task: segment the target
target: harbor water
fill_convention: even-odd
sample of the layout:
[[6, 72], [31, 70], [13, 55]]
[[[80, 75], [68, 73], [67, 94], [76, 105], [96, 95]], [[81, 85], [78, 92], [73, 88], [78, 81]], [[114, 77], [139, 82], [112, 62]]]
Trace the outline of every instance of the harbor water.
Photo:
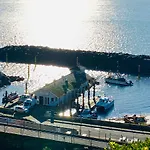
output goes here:
[[[11, 45], [23, 45], [46, 46], [53, 48], [57, 48], [75, 50], [83, 50], [103, 52], [118, 52], [142, 55], [140, 54], [150, 55], [150, 25], [149, 27], [150, 19], [150, 0], [106, 0], [75, 0], [71, 1], [67, 0], [43, 0], [0, 0], [0, 34], [1, 32], [0, 41], [0, 47]], [[138, 80], [137, 76], [125, 75], [127, 80], [131, 80], [135, 84], [130, 87], [121, 87], [107, 84], [103, 81], [108, 74], [107, 72], [86, 70], [87, 73], [98, 80], [101, 84], [96, 86], [96, 96], [103, 94], [114, 97], [115, 103], [114, 108], [106, 114], [104, 114], [98, 117], [102, 118], [119, 117], [128, 114], [150, 114], [150, 96], [149, 92], [150, 88], [150, 77], [142, 77]], [[58, 66], [33, 65], [30, 66], [30, 74], [28, 87], [29, 93], [63, 76], [67, 75], [71, 71], [67, 68], [62, 68]], [[9, 63], [9, 55], [8, 57], [8, 62], [0, 64], [0, 70], [9, 75], [15, 75], [25, 77], [25, 81], [19, 83], [15, 82], [10, 86], [0, 89], [0, 102], [5, 91], [11, 92], [16, 91], [20, 94], [24, 94], [25, 84], [28, 77], [28, 64], [21, 64]]]

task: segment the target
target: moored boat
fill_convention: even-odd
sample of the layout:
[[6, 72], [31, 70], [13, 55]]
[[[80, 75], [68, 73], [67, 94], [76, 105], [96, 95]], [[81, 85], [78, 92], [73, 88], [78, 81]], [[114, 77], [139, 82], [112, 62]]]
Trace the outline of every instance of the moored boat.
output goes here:
[[135, 114], [132, 116], [125, 115], [124, 118], [125, 123], [132, 123], [136, 124], [148, 122], [147, 121], [145, 117], [146, 116], [138, 116]]
[[11, 92], [8, 96], [8, 100], [11, 101], [19, 97], [18, 93], [16, 92]]
[[130, 80], [131, 81], [128, 81], [123, 77], [117, 75], [115, 76], [110, 76], [105, 79], [105, 81], [106, 83], [118, 85], [123, 86], [132, 86], [133, 84], [134, 83]]
[[95, 106], [96, 106], [97, 111], [103, 112], [107, 112], [108, 110], [114, 106], [114, 100], [109, 98], [109, 97], [104, 96], [102, 97], [100, 96], [99, 100], [96, 104]]
[[2, 99], [2, 103], [12, 102], [14, 100], [19, 97], [17, 92], [12, 92], [9, 94], [7, 94], [7, 91], [6, 91], [3, 98]]

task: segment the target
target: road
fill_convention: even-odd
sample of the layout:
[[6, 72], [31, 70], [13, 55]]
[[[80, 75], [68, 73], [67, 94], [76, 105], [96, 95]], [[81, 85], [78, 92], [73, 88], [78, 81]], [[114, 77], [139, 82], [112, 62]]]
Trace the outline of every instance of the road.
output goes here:
[[56, 120], [54, 124], [51, 124], [50, 121], [47, 121], [43, 123], [46, 124], [55, 126], [64, 127], [65, 127], [78, 130], [79, 134], [83, 136], [98, 138], [107, 139], [111, 138], [112, 140], [117, 141], [123, 136], [123, 137], [127, 137], [130, 141], [131, 140], [134, 138], [140, 139], [141, 140], [145, 140], [148, 136], [150, 139], [150, 132], [135, 130], [124, 129], [112, 127], [101, 126], [93, 125], [89, 125], [81, 123], [75, 123], [71, 122], [63, 121]]
[[[141, 140], [145, 140], [148, 136], [150, 139], [150, 132], [148, 132], [136, 130], [133, 131], [128, 129], [123, 129], [111, 127], [92, 125], [90, 125], [82, 123], [77, 123], [65, 121], [55, 120], [55, 122], [54, 123], [50, 123], [50, 121], [43, 122], [42, 124], [36, 124], [38, 123], [23, 120], [13, 119], [15, 118], [0, 117], [0, 132], [10, 133], [23, 135], [26, 136], [36, 137], [40, 138], [53, 140], [58, 141], [62, 141], [64, 142], [78, 144], [88, 146], [99, 147], [104, 148], [108, 146], [108, 140], [119, 141], [120, 136], [121, 137], [127, 137], [130, 141], [134, 138], [140, 139]], [[74, 132], [77, 130], [79, 132]]]
[[108, 142], [99, 140], [92, 139], [80, 136], [75, 136], [64, 134], [55, 133], [40, 131], [35, 130], [31, 129], [24, 129], [19, 127], [15, 127], [4, 125], [0, 125], [0, 132], [10, 133], [24, 136], [34, 137], [39, 138], [52, 140], [57, 141], [69, 143], [83, 145], [83, 146], [87, 146], [101, 148], [106, 148], [108, 146]]

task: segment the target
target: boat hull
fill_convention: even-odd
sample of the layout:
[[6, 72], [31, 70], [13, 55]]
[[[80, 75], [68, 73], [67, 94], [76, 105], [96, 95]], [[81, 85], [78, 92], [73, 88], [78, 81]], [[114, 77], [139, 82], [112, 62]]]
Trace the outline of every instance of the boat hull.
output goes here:
[[105, 82], [109, 84], [113, 84], [123, 86], [132, 86], [133, 84], [129, 82], [130, 83], [126, 82], [122, 82], [117, 80], [105, 79]]
[[99, 101], [95, 104], [97, 105], [95, 105], [98, 112], [106, 112], [111, 108], [114, 106], [114, 100], [109, 98], [105, 96], [104, 97], [100, 97]]
[[113, 109], [114, 103], [113, 101], [112, 103], [107, 106], [97, 106], [97, 112], [106, 112], [110, 110], [112, 107]]

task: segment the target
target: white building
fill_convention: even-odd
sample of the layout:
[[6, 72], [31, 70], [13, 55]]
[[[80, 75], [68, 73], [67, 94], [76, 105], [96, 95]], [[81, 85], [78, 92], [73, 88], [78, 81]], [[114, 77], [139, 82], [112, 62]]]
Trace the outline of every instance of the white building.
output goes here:
[[43, 105], [54, 106], [58, 106], [61, 104], [65, 104], [65, 103], [74, 99], [81, 93], [84, 91], [93, 84], [93, 78], [91, 77], [83, 71], [81, 70], [77, 67], [77, 68], [72, 69], [71, 73], [69, 75], [63, 76], [63, 77], [59, 79], [54, 81], [53, 83], [47, 84], [42, 88], [37, 90], [38, 91], [33, 92], [37, 99], [39, 99], [39, 104]]

